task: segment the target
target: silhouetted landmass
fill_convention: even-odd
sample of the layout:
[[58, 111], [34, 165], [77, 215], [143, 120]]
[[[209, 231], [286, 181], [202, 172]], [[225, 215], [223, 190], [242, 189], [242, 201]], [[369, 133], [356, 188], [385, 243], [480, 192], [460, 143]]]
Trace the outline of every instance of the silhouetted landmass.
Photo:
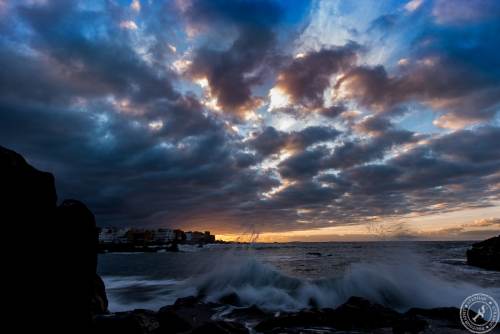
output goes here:
[[467, 250], [467, 264], [487, 269], [500, 271], [500, 235], [474, 244], [473, 244], [471, 249]]
[[2, 266], [5, 270], [3, 303], [8, 309], [5, 318], [16, 327], [11, 332], [23, 332], [30, 333], [31, 326], [36, 326], [37, 332], [58, 333], [89, 333], [93, 315], [107, 312], [107, 301], [104, 284], [96, 273], [97, 257], [97, 232], [94, 214], [82, 203], [75, 200], [65, 200], [57, 207], [57, 195], [52, 174], [40, 171], [29, 165], [23, 157], [15, 152], [0, 146], [0, 189], [2, 206], [1, 219], [4, 230], [4, 243], [7, 247], [5, 260]]

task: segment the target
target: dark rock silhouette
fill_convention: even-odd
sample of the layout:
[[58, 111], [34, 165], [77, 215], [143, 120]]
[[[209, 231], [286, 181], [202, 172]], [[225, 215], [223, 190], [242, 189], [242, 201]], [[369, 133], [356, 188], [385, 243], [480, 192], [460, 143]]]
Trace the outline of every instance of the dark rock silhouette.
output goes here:
[[[0, 146], [0, 186], [1, 220], [5, 229], [7, 252], [3, 267], [9, 270], [9, 275], [4, 275], [7, 281], [6, 302], [12, 312], [6, 318], [16, 323], [16, 332], [30, 332], [29, 328], [35, 324], [38, 332], [63, 333], [87, 333], [90, 328], [93, 314], [107, 312], [107, 302], [104, 285], [96, 273], [97, 255], [97, 233], [94, 216], [83, 203], [73, 200], [66, 200], [57, 208], [57, 195], [52, 174], [35, 169], [18, 153]], [[26, 308], [34, 310], [28, 322], [20, 310]]]
[[467, 250], [467, 263], [470, 265], [480, 267], [486, 269], [495, 270], [500, 271], [500, 235], [495, 237], [473, 244], [471, 249]]

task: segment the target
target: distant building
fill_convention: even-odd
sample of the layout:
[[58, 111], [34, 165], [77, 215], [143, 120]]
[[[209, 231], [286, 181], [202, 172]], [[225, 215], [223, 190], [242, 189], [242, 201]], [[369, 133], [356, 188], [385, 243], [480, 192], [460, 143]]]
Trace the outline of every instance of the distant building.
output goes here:
[[99, 243], [104, 244], [128, 244], [141, 245], [168, 244], [174, 242], [181, 244], [184, 243], [196, 244], [207, 243], [215, 243], [215, 236], [211, 235], [209, 231], [202, 232], [196, 231], [185, 232], [176, 228], [175, 230], [164, 228], [160, 228], [155, 230], [139, 229], [120, 229], [113, 227], [106, 227], [99, 230]]
[[172, 242], [175, 238], [176, 234], [175, 234], [174, 230], [162, 228], [160, 228], [154, 232], [154, 241], [158, 243], [168, 243]]
[[177, 229], [175, 230], [174, 231], [174, 239], [176, 242], [183, 243], [186, 239], [186, 233], [184, 231]]
[[215, 242], [215, 236], [211, 235], [209, 231], [202, 232], [196, 231], [188, 231], [190, 232], [186, 232], [186, 242], [189, 243], [195, 244], [202, 243], [210, 243]]
[[102, 243], [126, 243], [128, 242], [126, 234], [128, 231], [128, 229], [120, 229], [113, 227], [108, 227], [104, 228], [101, 228], [99, 232], [99, 242]]
[[212, 234], [208, 231], [205, 231], [204, 236], [205, 234], [205, 242], [208, 243], [214, 243], [215, 241], [215, 235], [210, 235]]

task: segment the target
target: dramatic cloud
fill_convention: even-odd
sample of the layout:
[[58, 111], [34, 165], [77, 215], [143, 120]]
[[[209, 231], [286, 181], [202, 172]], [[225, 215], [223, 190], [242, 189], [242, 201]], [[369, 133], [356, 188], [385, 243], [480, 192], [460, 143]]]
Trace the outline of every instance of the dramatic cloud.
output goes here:
[[317, 52], [312, 52], [304, 55], [300, 55], [293, 60], [292, 63], [285, 68], [279, 73], [276, 87], [291, 97], [291, 102], [311, 108], [319, 108], [323, 107], [323, 93], [330, 83], [330, 78], [334, 74], [347, 69], [356, 61], [356, 53], [359, 49], [359, 46], [355, 44], [348, 44], [347, 46], [328, 49], [323, 49]]
[[255, 134], [249, 142], [250, 146], [256, 149], [258, 153], [264, 156], [272, 154], [278, 153], [283, 149], [292, 150], [290, 151], [302, 150], [316, 143], [330, 141], [332, 141], [341, 133], [333, 128], [318, 126], [312, 126], [297, 132], [286, 133], [279, 131], [272, 127], [266, 127], [262, 132]]
[[0, 144], [20, 152], [35, 166], [55, 173], [60, 199], [71, 197], [85, 201], [96, 214], [99, 225], [179, 227], [189, 229], [207, 229], [220, 233], [303, 231], [329, 227], [354, 228], [382, 221], [393, 234], [426, 238], [478, 236], [498, 228], [498, 215], [479, 215], [466, 223], [450, 223], [433, 231], [406, 229], [396, 223], [420, 216], [496, 208], [500, 202], [500, 61], [498, 55], [500, 20], [497, 1], [396, 1], [383, 6], [337, 6], [328, 0], [312, 7], [308, 1], [293, 2], [257, 0], [84, 2], [59, 0], [0, 3]]
[[229, 3], [222, 1], [191, 1], [183, 13], [194, 30], [215, 30], [216, 34], [221, 34], [221, 30], [233, 29], [236, 36], [227, 48], [223, 46], [228, 43], [224, 40], [217, 49], [212, 46], [214, 40], [210, 39], [210, 43], [206, 43], [196, 50], [189, 71], [189, 75], [196, 79], [207, 79], [211, 96], [216, 99], [217, 105], [225, 111], [236, 114], [241, 116], [259, 106], [259, 98], [252, 95], [252, 88], [263, 81], [274, 60], [277, 40], [276, 33], [276, 26], [282, 19], [284, 9], [277, 2], [269, 1], [233, 1]]

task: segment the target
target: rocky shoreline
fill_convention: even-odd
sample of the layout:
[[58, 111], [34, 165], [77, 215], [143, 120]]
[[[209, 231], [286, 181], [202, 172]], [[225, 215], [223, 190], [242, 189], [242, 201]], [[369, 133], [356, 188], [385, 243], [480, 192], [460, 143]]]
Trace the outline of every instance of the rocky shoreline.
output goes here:
[[[21, 155], [0, 146], [1, 197], [5, 209], [3, 213], [9, 234], [26, 236], [28, 246], [5, 263], [12, 269], [12, 275], [7, 276], [7, 286], [15, 293], [7, 295], [6, 302], [11, 308], [7, 315], [11, 322], [16, 323], [16, 332], [29, 332], [29, 328], [35, 323], [39, 332], [62, 333], [140, 334], [199, 333], [394, 333], [467, 333], [460, 322], [458, 308], [414, 309], [401, 313], [358, 297], [352, 297], [335, 309], [318, 309], [313, 306], [309, 309], [290, 313], [284, 312], [278, 313], [268, 312], [255, 306], [247, 307], [241, 304], [237, 294], [226, 295], [216, 303], [204, 301], [203, 296], [182, 298], [158, 311], [144, 310], [110, 313], [103, 281], [96, 273], [98, 246], [96, 221], [93, 214], [83, 203], [76, 200], [64, 200], [58, 207], [53, 175], [39, 171], [27, 163]], [[489, 255], [489, 263], [497, 264], [498, 239], [477, 244], [468, 255], [471, 260]], [[26, 322], [27, 315], [21, 312], [27, 305], [34, 311]], [[13, 247], [16, 240], [8, 241], [7, 247]], [[69, 241], [62, 236], [69, 234], [73, 236]]]
[[[279, 313], [267, 312], [260, 309], [256, 306], [244, 307], [234, 305], [229, 308], [227, 303], [206, 303], [201, 298], [191, 297], [178, 299], [173, 305], [163, 307], [157, 312], [141, 309], [104, 315], [94, 316], [93, 332], [101, 334], [112, 333], [139, 334], [186, 333], [196, 334], [201, 333], [226, 334], [233, 333], [241, 334], [250, 333], [268, 333], [272, 334], [285, 333], [297, 334], [302, 333], [393, 333], [397, 334], [410, 333], [468, 333], [462, 325], [459, 319], [459, 309], [453, 307], [445, 308], [425, 309], [413, 308], [404, 313], [400, 313], [383, 306], [358, 297], [352, 297], [345, 303], [334, 309], [310, 309], [289, 313], [285, 312]], [[226, 298], [232, 300], [232, 304], [238, 304], [238, 297], [233, 295]]]

